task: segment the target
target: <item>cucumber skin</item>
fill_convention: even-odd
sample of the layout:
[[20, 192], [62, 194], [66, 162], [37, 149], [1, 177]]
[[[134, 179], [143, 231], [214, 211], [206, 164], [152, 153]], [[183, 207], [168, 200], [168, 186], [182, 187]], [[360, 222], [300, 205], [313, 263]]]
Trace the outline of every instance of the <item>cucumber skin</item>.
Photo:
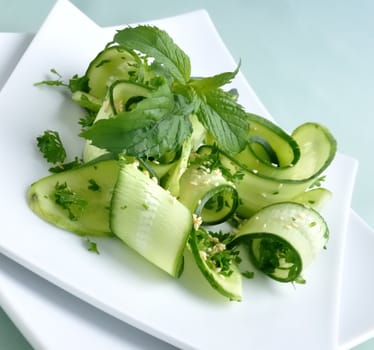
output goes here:
[[[56, 226], [79, 235], [86, 236], [113, 236], [109, 226], [109, 209], [112, 193], [118, 174], [118, 162], [114, 160], [108, 160], [89, 165], [44, 177], [31, 185], [27, 193], [27, 198], [28, 204], [34, 213], [46, 221]], [[66, 210], [60, 207], [55, 201], [54, 194], [56, 183], [65, 183], [84, 200], [88, 203], [75, 221], [71, 220]], [[98, 191], [89, 190], [88, 186], [91, 178], [101, 187]]]
[[196, 237], [195, 230], [192, 230], [190, 235], [189, 244], [196, 263], [201, 272], [213, 289], [225, 297], [229, 298], [230, 301], [242, 301], [242, 276], [237, 266], [233, 264], [231, 267], [233, 271], [230, 277], [225, 277], [214, 271], [205, 263], [201, 256]]

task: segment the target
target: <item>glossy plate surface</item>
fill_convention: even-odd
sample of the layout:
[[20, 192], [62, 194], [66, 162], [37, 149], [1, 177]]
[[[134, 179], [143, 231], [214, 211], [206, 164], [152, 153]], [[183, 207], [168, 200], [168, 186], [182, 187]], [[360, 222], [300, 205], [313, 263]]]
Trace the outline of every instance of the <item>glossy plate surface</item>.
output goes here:
[[[77, 154], [81, 146], [73, 137], [79, 130], [77, 122], [80, 112], [59, 89], [33, 87], [33, 83], [50, 77], [48, 69], [55, 68], [64, 78], [83, 73], [88, 62], [113, 35], [104, 32], [66, 1], [59, 1], [20, 61], [1, 93], [0, 99], [3, 126], [0, 130], [0, 146], [4, 150], [2, 179], [5, 184], [0, 204], [4, 216], [0, 247], [2, 253], [71, 293], [108, 313], [142, 330], [182, 348], [228, 348], [234, 340], [238, 348], [252, 348], [271, 349], [276, 345], [281, 348], [316, 349], [323, 345], [332, 349], [337, 347], [338, 307], [344, 240], [357, 162], [340, 153], [329, 170], [327, 186], [334, 192], [334, 198], [325, 214], [331, 230], [331, 238], [328, 248], [307, 272], [307, 286], [280, 285], [260, 276], [250, 281], [245, 281], [243, 303], [229, 303], [217, 296], [189, 267], [180, 281], [172, 280], [122, 245], [109, 240], [97, 240], [101, 255], [86, 252], [82, 239], [57, 229], [43, 222], [29, 210], [25, 201], [25, 193], [29, 184], [46, 174], [46, 166], [35, 147], [35, 137], [48, 128], [58, 130], [72, 154]], [[222, 42], [206, 12], [199, 11], [174, 18], [153, 22], [169, 32], [175, 40], [191, 57], [194, 75], [210, 75], [235, 68], [236, 64]], [[252, 112], [267, 116], [267, 112], [243, 77], [239, 75], [233, 84], [239, 90], [242, 104]], [[294, 328], [300, 324], [305, 325], [295, 335]], [[69, 25], [64, 31], [60, 30], [67, 21]]]

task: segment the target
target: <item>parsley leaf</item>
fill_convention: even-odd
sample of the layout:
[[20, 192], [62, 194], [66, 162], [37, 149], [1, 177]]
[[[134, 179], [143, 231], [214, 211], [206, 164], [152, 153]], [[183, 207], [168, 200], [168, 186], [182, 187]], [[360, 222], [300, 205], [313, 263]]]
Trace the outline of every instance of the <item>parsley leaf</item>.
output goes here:
[[75, 157], [75, 158], [73, 161], [65, 163], [59, 164], [57, 166], [49, 168], [49, 171], [52, 173], [60, 173], [67, 170], [78, 168], [82, 163], [82, 161], [77, 158], [79, 157]]
[[89, 80], [86, 76], [83, 76], [79, 77], [76, 73], [69, 81], [68, 86], [71, 92], [73, 93], [77, 91], [89, 92], [89, 86], [88, 84]]
[[239, 256], [239, 251], [235, 249], [230, 249], [226, 247], [232, 240], [232, 235], [229, 233], [216, 232], [208, 231], [200, 227], [200, 229], [195, 232], [198, 243], [199, 252], [203, 252], [204, 260], [209, 267], [215, 272], [227, 277], [234, 273], [232, 268], [233, 264], [239, 264], [241, 260]]
[[56, 204], [68, 212], [68, 216], [70, 220], [75, 221], [79, 219], [79, 215], [86, 206], [87, 205], [87, 201], [81, 197], [68, 186], [66, 182], [60, 184], [58, 181], [55, 186], [54, 196]]
[[58, 73], [56, 69], [54, 69], [54, 68], [49, 71], [58, 77], [54, 80], [45, 80], [35, 83], [34, 86], [48, 85], [49, 86], [63, 86], [69, 88], [72, 93], [79, 91], [88, 92], [89, 90], [88, 82], [89, 80], [86, 76], [82, 76], [80, 77], [76, 74], [70, 79], [68, 83], [66, 83], [62, 80], [62, 76]]
[[45, 80], [35, 83], [34, 82], [34, 86], [48, 85], [49, 86], [69, 86], [61, 80], [62, 76], [56, 71], [57, 70], [53, 68], [49, 70], [51, 71], [50, 72], [57, 76], [57, 79], [53, 80]]
[[241, 273], [243, 277], [250, 279], [254, 278], [254, 272], [252, 271], [244, 271]]
[[51, 163], [61, 163], [65, 160], [66, 156], [66, 152], [63, 145], [59, 135], [57, 131], [46, 130], [43, 135], [37, 137], [37, 145], [39, 149], [43, 154], [44, 158]]
[[89, 179], [88, 182], [89, 182], [88, 189], [95, 192], [98, 191], [100, 191], [101, 188], [100, 187], [94, 179]]
[[174, 78], [180, 82], [185, 83], [189, 82], [191, 71], [191, 66], [189, 57], [175, 44], [170, 36], [165, 31], [153, 26], [141, 25], [136, 27], [128, 27], [120, 31], [118, 31], [114, 37], [114, 41], [128, 50], [137, 50], [149, 57], [152, 57], [168, 71], [169, 71]]
[[85, 242], [87, 247], [87, 250], [91, 252], [93, 252], [97, 254], [100, 254], [99, 249], [98, 251], [97, 243], [93, 241], [91, 241], [88, 237]]

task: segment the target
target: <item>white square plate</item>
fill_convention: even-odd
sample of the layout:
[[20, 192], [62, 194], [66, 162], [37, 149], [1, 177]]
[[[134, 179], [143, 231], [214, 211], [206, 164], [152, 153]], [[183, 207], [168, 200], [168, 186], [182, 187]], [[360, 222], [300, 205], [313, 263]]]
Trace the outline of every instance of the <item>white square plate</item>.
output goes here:
[[[73, 155], [81, 146], [69, 135], [78, 133], [77, 119], [81, 113], [60, 90], [34, 87], [33, 83], [45, 79], [50, 68], [54, 68], [65, 77], [83, 73], [87, 63], [111, 38], [69, 3], [61, 0], [56, 5], [10, 77], [0, 96], [2, 110], [0, 146], [4, 152], [1, 179], [4, 185], [0, 206], [3, 216], [3, 227], [0, 239], [0, 251], [53, 283], [110, 314], [153, 335], [182, 348], [211, 348], [224, 349], [235, 343], [237, 349], [258, 348], [265, 349], [281, 348], [308, 349], [326, 348], [333, 349], [337, 347], [338, 296], [344, 239], [357, 163], [349, 157], [339, 154], [328, 172], [328, 186], [334, 193], [334, 198], [325, 214], [331, 230], [331, 238], [328, 248], [308, 271], [306, 286], [281, 285], [260, 277], [244, 284], [244, 302], [232, 303], [224, 301], [206, 287], [205, 282], [188, 269], [180, 280], [172, 280], [122, 245], [106, 240], [99, 240], [100, 255], [91, 254], [83, 248], [82, 239], [46, 224], [29, 211], [25, 199], [25, 193], [30, 183], [46, 174], [46, 166], [35, 148], [35, 137], [48, 128], [57, 129]], [[227, 51], [207, 14], [203, 11], [154, 22], [168, 31], [179, 45], [191, 56], [194, 75], [209, 75], [235, 68], [235, 62]], [[251, 112], [269, 116], [244, 78], [240, 74], [233, 84], [239, 89], [242, 104]], [[303, 328], [294, 333], [301, 323]]]

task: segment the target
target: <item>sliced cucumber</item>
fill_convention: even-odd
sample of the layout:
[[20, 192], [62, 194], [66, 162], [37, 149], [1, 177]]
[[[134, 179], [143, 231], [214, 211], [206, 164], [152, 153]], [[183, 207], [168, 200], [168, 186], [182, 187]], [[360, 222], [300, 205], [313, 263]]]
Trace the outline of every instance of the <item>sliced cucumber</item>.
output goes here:
[[193, 212], [199, 212], [204, 224], [211, 225], [218, 224], [227, 220], [234, 214], [238, 206], [239, 202], [238, 194], [233, 183], [230, 182], [223, 177], [222, 172], [218, 169], [211, 171], [199, 166], [190, 166], [183, 175], [180, 180], [180, 189], [179, 200], [189, 208]]
[[220, 257], [216, 256], [226, 250], [226, 260], [230, 253], [226, 248], [224, 244], [220, 242], [218, 238], [213, 236], [203, 228], [199, 228], [198, 230], [192, 230], [189, 241], [190, 247], [198, 267], [211, 286], [219, 293], [231, 300], [241, 301], [242, 297], [242, 276], [236, 263], [234, 260], [236, 256], [231, 256], [232, 260], [229, 266], [226, 266], [226, 271], [222, 271], [222, 266], [219, 266], [219, 262], [223, 260], [221, 255]]
[[299, 203], [289, 202], [283, 202], [270, 205], [258, 211], [249, 219], [240, 226], [236, 235], [234, 242], [244, 242], [248, 245], [250, 256], [254, 265], [269, 276], [279, 281], [284, 282], [297, 281], [301, 279], [301, 274], [316, 257], [325, 246], [329, 236], [327, 224], [320, 214], [316, 211]]
[[72, 94], [72, 98], [74, 102], [75, 102], [80, 106], [94, 112], [98, 112], [101, 106], [102, 102], [101, 100], [88, 93], [81, 91], [77, 91]]
[[101, 51], [91, 62], [85, 74], [88, 79], [89, 93], [95, 97], [101, 99], [105, 97], [108, 88], [111, 83], [116, 80], [124, 79], [128, 80], [130, 77], [139, 76], [138, 78], [141, 78], [144, 74], [144, 67], [138, 56], [134, 55], [130, 52], [118, 46], [110, 46]]
[[304, 192], [294, 198], [293, 197], [293, 201], [303, 204], [312, 208], [318, 211], [322, 210], [326, 205], [328, 203], [332, 196], [332, 192], [325, 188], [319, 187], [321, 188], [315, 188]]
[[173, 276], [179, 276], [183, 264], [183, 252], [190, 232], [192, 228], [192, 214], [187, 208], [168, 192], [161, 187], [146, 174], [138, 170], [134, 164], [123, 164], [120, 169], [118, 180], [113, 193], [110, 216], [111, 231], [130, 247], [157, 266]]
[[[119, 112], [132, 107], [136, 100], [144, 98], [149, 94], [149, 90], [146, 86], [125, 80], [117, 80], [109, 87], [109, 91], [107, 95], [104, 99], [96, 117], [95, 122], [102, 119], [107, 119], [115, 116]], [[84, 162], [88, 162], [106, 153], [107, 151], [92, 145], [88, 139], [85, 144], [83, 152], [83, 158]]]
[[27, 196], [29, 206], [36, 214], [45, 220], [59, 227], [80, 235], [101, 236], [112, 236], [109, 224], [109, 209], [112, 193], [119, 172], [118, 162], [114, 160], [109, 160], [48, 176], [32, 184], [28, 191]]
[[336, 153], [336, 141], [326, 128], [316, 123], [307, 123], [300, 126], [293, 132], [292, 137], [280, 131], [279, 127], [260, 117], [250, 115], [251, 128], [249, 138], [249, 145], [246, 150], [235, 156], [222, 155], [222, 163], [233, 171], [241, 171], [244, 175], [237, 185], [237, 189], [240, 194], [241, 204], [238, 210], [238, 214], [244, 217], [248, 217], [261, 208], [276, 202], [288, 201], [306, 191], [313, 182], [328, 166], [332, 161]]

